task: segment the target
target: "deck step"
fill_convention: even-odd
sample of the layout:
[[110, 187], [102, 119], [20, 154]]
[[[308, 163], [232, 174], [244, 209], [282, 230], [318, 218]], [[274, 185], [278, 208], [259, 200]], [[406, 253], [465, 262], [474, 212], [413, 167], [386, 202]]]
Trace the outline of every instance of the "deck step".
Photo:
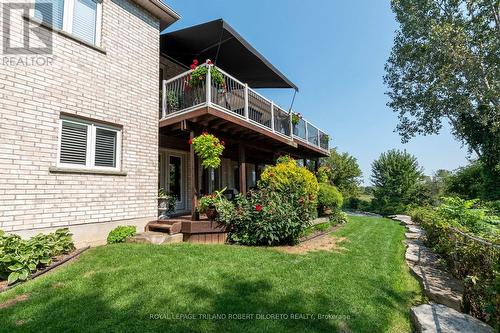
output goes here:
[[182, 225], [182, 221], [171, 221], [165, 220], [167, 221], [155, 221], [151, 222], [146, 225], [145, 231], [154, 231], [167, 233], [170, 235], [177, 234], [181, 232]]
[[434, 333], [492, 333], [494, 332], [493, 328], [481, 321], [469, 315], [457, 311], [444, 305], [430, 302], [430, 304], [424, 304], [417, 306], [411, 308], [411, 318], [417, 332]]

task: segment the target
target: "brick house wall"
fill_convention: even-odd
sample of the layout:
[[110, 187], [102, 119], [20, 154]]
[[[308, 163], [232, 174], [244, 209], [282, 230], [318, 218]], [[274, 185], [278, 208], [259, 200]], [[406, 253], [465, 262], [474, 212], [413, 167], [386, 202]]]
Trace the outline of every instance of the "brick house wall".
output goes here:
[[[101, 243], [114, 226], [124, 224], [136, 224], [139, 231], [145, 223], [157, 216], [156, 201], [158, 170], [158, 110], [159, 20], [129, 0], [103, 0], [101, 48], [94, 48], [61, 33], [53, 32], [53, 63], [42, 66], [0, 65], [0, 229], [27, 237], [37, 233], [50, 231], [58, 227], [70, 227], [77, 245]], [[122, 171], [127, 175], [111, 175], [56, 173], [49, 171], [57, 164], [59, 120], [61, 113], [79, 116], [123, 126], [122, 151]], [[23, 17], [13, 17], [12, 37], [20, 38]]]

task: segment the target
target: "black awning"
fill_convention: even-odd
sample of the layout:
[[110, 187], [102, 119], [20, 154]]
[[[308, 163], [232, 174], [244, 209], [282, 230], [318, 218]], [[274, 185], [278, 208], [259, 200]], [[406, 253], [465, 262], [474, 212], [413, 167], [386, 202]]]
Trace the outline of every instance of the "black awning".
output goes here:
[[239, 80], [246, 83], [253, 88], [293, 88], [298, 90], [297, 86], [288, 79], [222, 19], [213, 21], [172, 32], [161, 35], [161, 52], [187, 66], [191, 64], [193, 59], [198, 59], [201, 63], [210, 58], [218, 66]]

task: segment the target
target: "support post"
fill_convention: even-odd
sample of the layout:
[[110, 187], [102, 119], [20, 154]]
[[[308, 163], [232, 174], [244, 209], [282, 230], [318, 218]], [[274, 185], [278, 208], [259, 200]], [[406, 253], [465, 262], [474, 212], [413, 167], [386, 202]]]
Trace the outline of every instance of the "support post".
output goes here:
[[167, 99], [166, 84], [166, 80], [163, 80], [162, 83], [162, 112], [161, 119], [165, 118], [167, 114], [168, 110], [167, 109]]
[[244, 95], [244, 115], [247, 120], [249, 119], [249, 89], [248, 84], [245, 84]]
[[[191, 180], [192, 195], [191, 199], [192, 203], [191, 212], [191, 219], [194, 221], [198, 220], [198, 215], [196, 210], [198, 203], [198, 170], [196, 160], [196, 155], [194, 151], [193, 145], [190, 145], [189, 167], [189, 171]], [[190, 132], [190, 139], [193, 140], [195, 136], [195, 133], [192, 129]]]
[[246, 176], [246, 162], [245, 149], [244, 145], [240, 144], [239, 145], [238, 149], [239, 163], [239, 184], [240, 192], [244, 195], [246, 195], [247, 191]]
[[211, 104], [211, 71], [212, 65], [207, 64], [207, 69], [208, 67], [206, 78], [206, 104], [209, 105]]
[[274, 102], [271, 102], [271, 128], [274, 133], [275, 131], [275, 123], [274, 118], [275, 120], [274, 111]]
[[292, 117], [293, 113], [290, 109], [289, 121], [290, 127], [290, 137], [294, 138], [293, 137], [294, 135], [293, 132], [293, 126]]

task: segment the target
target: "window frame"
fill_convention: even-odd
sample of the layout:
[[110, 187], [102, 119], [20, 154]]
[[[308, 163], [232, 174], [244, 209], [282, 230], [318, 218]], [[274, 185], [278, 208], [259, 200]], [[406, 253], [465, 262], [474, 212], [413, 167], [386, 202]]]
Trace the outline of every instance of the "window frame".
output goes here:
[[[67, 168], [94, 171], [121, 171], [122, 153], [122, 128], [118, 126], [113, 126], [104, 124], [94, 121], [81, 119], [65, 116], [61, 116], [59, 120], [58, 146], [57, 153], [57, 162], [56, 164], [58, 168]], [[86, 165], [66, 163], [61, 162], [62, 131], [63, 122], [68, 122], [80, 125], [87, 125]], [[116, 136], [115, 163], [115, 167], [96, 166], [95, 163], [96, 135], [96, 131], [98, 128], [115, 132]]]
[[[74, 12], [75, 4], [75, 0], [63, 0], [63, 11], [62, 28], [53, 27], [53, 29], [61, 30], [72, 35], [72, 36], [89, 44], [101, 47], [102, 20], [102, 10], [103, 0], [91, 0], [96, 2], [96, 15], [95, 34], [94, 38], [95, 42], [93, 43], [73, 34]], [[35, 13], [35, 9], [33, 7], [31, 14], [32, 17], [36, 17]], [[37, 1], [38, 0], [34, 0], [36, 4]], [[40, 2], [44, 2], [43, 0]]]

